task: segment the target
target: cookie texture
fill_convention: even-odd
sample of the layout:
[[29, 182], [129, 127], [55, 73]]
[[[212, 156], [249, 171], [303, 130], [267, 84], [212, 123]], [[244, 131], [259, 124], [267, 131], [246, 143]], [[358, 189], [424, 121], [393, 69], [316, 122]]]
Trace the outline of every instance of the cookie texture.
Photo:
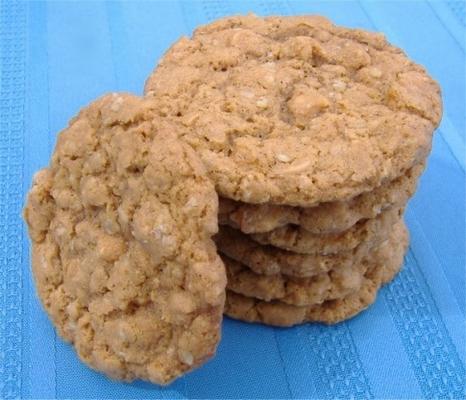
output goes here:
[[311, 277], [331, 270], [338, 266], [350, 266], [355, 262], [366, 256], [371, 249], [381, 243], [388, 237], [390, 230], [378, 232], [372, 239], [372, 241], [366, 241], [361, 243], [355, 248], [349, 251], [331, 254], [301, 254], [285, 250], [269, 245], [262, 245], [250, 238], [249, 236], [227, 226], [221, 226], [218, 233], [214, 238], [219, 252], [243, 264], [257, 274], [266, 275], [274, 275], [280, 273], [284, 275], [301, 278]]
[[[276, 300], [289, 304], [299, 306], [307, 306], [324, 303], [324, 301], [342, 298], [359, 290], [364, 282], [364, 277], [368, 270], [373, 269], [374, 265], [386, 264], [386, 259], [392, 255], [387, 253], [387, 249], [395, 248], [398, 238], [391, 234], [389, 238], [381, 247], [374, 247], [367, 255], [347, 266], [337, 266], [329, 271], [318, 274], [308, 278], [297, 278], [280, 274], [270, 275], [261, 275], [255, 273], [245, 266], [224, 256], [222, 257], [227, 271], [227, 288], [233, 292], [267, 301]], [[395, 231], [400, 231], [399, 227], [394, 227]], [[399, 219], [398, 224], [403, 224]]]
[[351, 250], [355, 248], [363, 242], [373, 242], [381, 232], [387, 231], [400, 217], [403, 213], [403, 209], [392, 209], [381, 212], [377, 218], [361, 220], [347, 230], [340, 233], [322, 234], [315, 234], [311, 233], [299, 226], [293, 225], [288, 225], [275, 229], [270, 232], [251, 235], [252, 239], [264, 245], [272, 245], [279, 248], [302, 254], [332, 254]]
[[172, 117], [174, 131], [194, 148], [203, 160], [219, 194], [224, 197], [248, 203], [269, 203], [308, 207], [323, 202], [348, 200], [402, 175], [415, 164], [424, 160], [430, 151], [433, 131], [438, 126], [442, 111], [439, 86], [430, 78], [422, 67], [410, 61], [401, 50], [389, 44], [382, 35], [334, 26], [325, 18], [312, 16], [292, 17], [259, 17], [250, 15], [223, 19], [196, 30], [192, 38], [183, 38], [170, 48], [146, 82], [145, 94], [158, 100], [160, 113]]
[[204, 362], [214, 354], [220, 337], [221, 317], [224, 303], [226, 279], [224, 268], [210, 237], [217, 231], [218, 200], [214, 187], [207, 177], [204, 166], [190, 147], [167, 133], [166, 127], [156, 118], [151, 101], [124, 94], [114, 94], [103, 97], [81, 111], [60, 135], [49, 167], [39, 172], [35, 177], [24, 212], [32, 242], [32, 265], [39, 297], [61, 336], [74, 345], [79, 356], [85, 363], [115, 379], [131, 380], [140, 378], [164, 385]]
[[390, 248], [389, 241], [383, 250], [386, 255], [383, 262], [375, 265], [366, 272], [360, 290], [340, 299], [330, 300], [318, 305], [298, 307], [278, 301], [269, 302], [242, 295], [228, 290], [225, 308], [225, 315], [237, 319], [249, 322], [253, 322], [276, 326], [289, 326], [309, 322], [322, 322], [328, 324], [334, 324], [353, 317], [365, 309], [375, 301], [380, 286], [392, 280], [402, 267], [403, 259], [408, 243], [408, 234], [405, 225], [398, 225], [395, 231], [398, 235], [397, 240]]
[[295, 278], [280, 274], [270, 275], [260, 275], [253, 272], [247, 267], [225, 256], [222, 256], [227, 272], [227, 289], [233, 292], [247, 296], [267, 301], [278, 300], [284, 303], [299, 306], [306, 306], [320, 304], [327, 300], [341, 298], [360, 289], [365, 274], [370, 265], [366, 259], [346, 268], [336, 268], [326, 273], [317, 274], [309, 278]]
[[337, 201], [322, 203], [314, 207], [296, 207], [266, 203], [267, 204], [248, 204], [225, 198], [219, 198], [219, 224], [229, 225], [247, 234], [268, 232], [289, 224], [299, 225], [302, 229], [315, 234], [329, 234], [342, 232], [350, 228], [359, 221], [363, 219], [375, 218], [382, 211], [391, 208], [404, 206], [415, 191], [418, 179], [426, 165], [422, 163], [414, 166], [401, 176], [376, 188], [370, 192], [365, 192], [347, 201]]

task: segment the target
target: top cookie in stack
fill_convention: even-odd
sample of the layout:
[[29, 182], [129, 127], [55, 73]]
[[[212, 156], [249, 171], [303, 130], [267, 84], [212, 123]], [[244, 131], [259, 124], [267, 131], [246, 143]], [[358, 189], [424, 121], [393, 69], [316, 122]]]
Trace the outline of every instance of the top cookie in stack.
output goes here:
[[172, 117], [174, 131], [196, 150], [204, 162], [220, 196], [246, 203], [311, 207], [323, 202], [346, 201], [403, 176], [411, 168], [424, 160], [430, 150], [432, 134], [440, 119], [441, 107], [438, 85], [428, 76], [423, 68], [409, 60], [401, 50], [388, 44], [382, 35], [337, 27], [322, 17], [278, 17], [262, 18], [251, 16], [224, 19], [198, 29], [191, 39], [183, 38], [168, 51], [146, 83], [145, 92], [158, 98], [161, 112]]
[[[216, 242], [228, 272], [227, 314], [241, 319], [284, 325], [311, 320], [333, 322], [353, 315], [372, 302], [379, 286], [392, 278], [400, 266], [408, 241], [402, 218], [404, 207], [413, 193], [431, 147], [432, 135], [441, 117], [440, 89], [423, 68], [409, 60], [401, 50], [389, 44], [382, 35], [334, 26], [326, 18], [312, 16], [261, 18], [251, 15], [224, 19], [198, 29], [191, 39], [183, 38], [168, 51], [146, 83], [145, 94], [157, 100], [160, 112], [173, 121], [173, 131], [195, 149], [205, 164], [220, 196], [219, 222], [230, 227], [221, 227]], [[335, 305], [336, 300], [347, 305]]]

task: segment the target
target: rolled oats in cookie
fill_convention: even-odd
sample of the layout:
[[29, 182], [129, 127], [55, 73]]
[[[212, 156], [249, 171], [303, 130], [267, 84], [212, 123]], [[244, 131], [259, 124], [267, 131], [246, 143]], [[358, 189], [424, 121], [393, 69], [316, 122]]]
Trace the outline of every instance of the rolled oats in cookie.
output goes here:
[[151, 100], [124, 94], [111, 94], [103, 97], [82, 110], [60, 134], [49, 166], [36, 175], [24, 212], [32, 243], [32, 266], [39, 297], [61, 336], [73, 344], [80, 358], [87, 364], [113, 378], [126, 380], [141, 379], [164, 385], [205, 362], [214, 354], [219, 340], [226, 281], [225, 271], [211, 237], [217, 230], [218, 199], [213, 184], [207, 179], [204, 166], [189, 145], [176, 139], [162, 121], [157, 118]]
[[328, 324], [334, 324], [350, 318], [361, 312], [374, 302], [376, 298], [377, 292], [380, 286], [378, 278], [371, 279], [373, 275], [376, 277], [380, 276], [381, 270], [379, 266], [370, 271], [371, 275], [365, 276], [361, 289], [357, 292], [352, 293], [340, 299], [329, 300], [321, 304], [317, 304], [309, 306], [295, 306], [276, 300], [269, 302], [246, 296], [227, 290], [226, 304], [225, 309], [225, 315], [232, 318], [251, 323], [261, 323], [267, 325], [285, 327], [292, 326], [309, 322], [320, 322]]
[[322, 303], [328, 300], [341, 298], [359, 290], [363, 282], [364, 275], [376, 255], [372, 255], [345, 268], [337, 267], [331, 271], [318, 274], [308, 278], [297, 278], [279, 274], [271, 275], [262, 275], [254, 273], [247, 267], [238, 262], [231, 259], [226, 256], [222, 256], [227, 272], [227, 289], [233, 292], [267, 301], [279, 300], [287, 304], [298, 306], [308, 306]]
[[421, 163], [414, 166], [403, 175], [378, 187], [370, 192], [365, 192], [347, 201], [337, 201], [322, 203], [314, 207], [296, 207], [272, 204], [249, 204], [235, 201], [225, 198], [219, 198], [219, 224], [229, 225], [247, 234], [268, 232], [289, 224], [297, 225], [313, 234], [330, 234], [345, 231], [362, 219], [374, 218], [383, 211], [390, 208], [404, 206], [415, 191], [418, 179], [424, 169], [425, 165]]
[[273, 275], [279, 273], [292, 277], [307, 278], [331, 270], [338, 266], [351, 266], [352, 264], [368, 254], [372, 249], [382, 242], [388, 237], [390, 230], [379, 232], [374, 236], [372, 241], [367, 241], [363, 242], [353, 249], [348, 251], [331, 254], [301, 254], [285, 250], [269, 245], [262, 245], [250, 238], [249, 236], [227, 226], [221, 226], [218, 234], [214, 237], [218, 250], [222, 253], [246, 266], [257, 274], [266, 275]]
[[399, 218], [396, 226], [391, 229], [390, 237], [380, 245], [373, 248], [363, 257], [355, 259], [351, 265], [337, 265], [328, 271], [319, 273], [307, 278], [288, 276], [283, 274], [265, 275], [257, 274], [246, 266], [226, 256], [222, 256], [227, 272], [228, 281], [226, 289], [250, 297], [254, 297], [265, 301], [278, 300], [285, 303], [297, 306], [309, 306], [322, 303], [326, 301], [342, 298], [360, 290], [364, 282], [364, 277], [374, 265], [387, 264], [387, 259], [391, 257], [392, 249], [397, 249], [396, 254], [401, 253], [402, 248], [399, 242], [407, 242], [404, 238], [397, 237], [403, 223]]
[[248, 203], [266, 203], [308, 207], [324, 202], [348, 200], [402, 175], [414, 165], [423, 161], [430, 151], [433, 131], [438, 126], [442, 111], [439, 86], [422, 67], [410, 61], [401, 50], [389, 44], [382, 35], [333, 25], [325, 18], [309, 16], [295, 17], [259, 17], [251, 15], [225, 18], [196, 30], [192, 38], [182, 38], [168, 50], [146, 83], [145, 94], [158, 100], [160, 113], [171, 117], [176, 133], [192, 146], [203, 160], [219, 194], [224, 197]]
[[268, 232], [250, 235], [252, 239], [264, 245], [272, 245], [279, 248], [302, 254], [333, 254], [352, 250], [362, 243], [367, 241], [372, 242], [377, 238], [381, 231], [388, 231], [400, 218], [404, 210], [394, 208], [382, 212], [375, 218], [361, 220], [345, 231], [339, 233], [321, 234], [315, 234], [311, 233], [299, 226], [293, 225], [286, 225]]
[[395, 226], [390, 239], [379, 250], [379, 262], [368, 269], [364, 275], [360, 289], [344, 297], [326, 301], [320, 304], [305, 306], [295, 306], [279, 301], [266, 301], [236, 293], [227, 289], [227, 298], [225, 308], [225, 315], [237, 319], [249, 322], [253, 322], [276, 326], [291, 326], [308, 322], [322, 322], [328, 324], [333, 324], [353, 317], [371, 305], [375, 300], [380, 286], [387, 283], [394, 278], [403, 265], [403, 257], [406, 251], [408, 243], [408, 232], [403, 222]]

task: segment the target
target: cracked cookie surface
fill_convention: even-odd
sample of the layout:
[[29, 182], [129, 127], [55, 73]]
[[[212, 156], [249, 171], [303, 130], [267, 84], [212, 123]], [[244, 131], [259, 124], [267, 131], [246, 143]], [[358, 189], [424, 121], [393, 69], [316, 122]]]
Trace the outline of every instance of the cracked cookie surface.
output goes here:
[[155, 117], [152, 101], [125, 94], [111, 94], [98, 100], [82, 110], [59, 135], [50, 166], [36, 174], [24, 213], [32, 243], [32, 266], [39, 297], [61, 336], [73, 344], [79, 356], [86, 364], [116, 379], [131, 380], [140, 378], [164, 385], [203, 363], [214, 354], [219, 340], [226, 281], [225, 271], [211, 237], [217, 230], [218, 199], [214, 187], [207, 177], [202, 163], [190, 147], [167, 133], [167, 127]]
[[269, 203], [308, 207], [324, 202], [348, 200], [400, 176], [417, 163], [422, 162], [430, 151], [433, 131], [438, 125], [442, 113], [439, 88], [422, 67], [410, 61], [401, 50], [389, 44], [382, 35], [363, 31], [338, 27], [321, 17], [273, 17], [261, 18], [251, 15], [223, 19], [197, 29], [192, 38], [182, 38], [168, 50], [146, 83], [145, 94], [158, 99], [160, 113], [170, 116], [177, 134], [195, 148], [205, 164], [219, 194], [224, 197], [248, 203]]
[[332, 324], [351, 318], [365, 309], [375, 301], [379, 288], [394, 278], [403, 265], [403, 258], [408, 245], [408, 233], [404, 224], [399, 224], [392, 234], [397, 237], [390, 247], [388, 240], [385, 244], [385, 248], [381, 248], [383, 261], [368, 269], [364, 276], [361, 288], [345, 297], [327, 301], [319, 305], [297, 307], [280, 301], [265, 301], [235, 293], [227, 289], [227, 298], [225, 308], [225, 315], [237, 319], [249, 322], [253, 322], [276, 326], [291, 326], [307, 322], [320, 322]]

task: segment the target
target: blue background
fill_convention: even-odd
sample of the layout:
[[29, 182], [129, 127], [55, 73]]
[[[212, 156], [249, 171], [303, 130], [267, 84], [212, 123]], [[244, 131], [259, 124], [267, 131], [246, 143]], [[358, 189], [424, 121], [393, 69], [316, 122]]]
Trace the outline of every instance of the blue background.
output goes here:
[[[0, 398], [122, 398], [243, 398], [247, 397], [278, 398], [464, 398], [465, 372], [465, 92], [466, 2], [411, 1], [397, 2], [226, 1], [205, 0], [201, 1], [43, 2], [2, 1], [0, 7], [0, 338]], [[433, 151], [418, 190], [408, 209], [407, 221], [413, 238], [404, 269], [392, 284], [382, 290], [375, 305], [353, 320], [334, 326], [308, 325], [290, 329], [276, 329], [228, 320], [224, 322], [223, 337], [216, 359], [166, 389], [141, 382], [130, 384], [115, 383], [92, 371], [78, 361], [71, 347], [58, 338], [37, 300], [30, 275], [27, 235], [19, 215], [34, 171], [47, 164], [57, 133], [78, 110], [97, 96], [109, 91], [127, 91], [141, 93], [145, 78], [168, 46], [182, 35], [189, 34], [195, 26], [229, 14], [249, 11], [263, 15], [317, 13], [325, 15], [340, 24], [384, 32], [392, 42], [404, 48], [413, 59], [424, 65], [443, 87], [445, 110], [442, 125], [435, 135]]]

